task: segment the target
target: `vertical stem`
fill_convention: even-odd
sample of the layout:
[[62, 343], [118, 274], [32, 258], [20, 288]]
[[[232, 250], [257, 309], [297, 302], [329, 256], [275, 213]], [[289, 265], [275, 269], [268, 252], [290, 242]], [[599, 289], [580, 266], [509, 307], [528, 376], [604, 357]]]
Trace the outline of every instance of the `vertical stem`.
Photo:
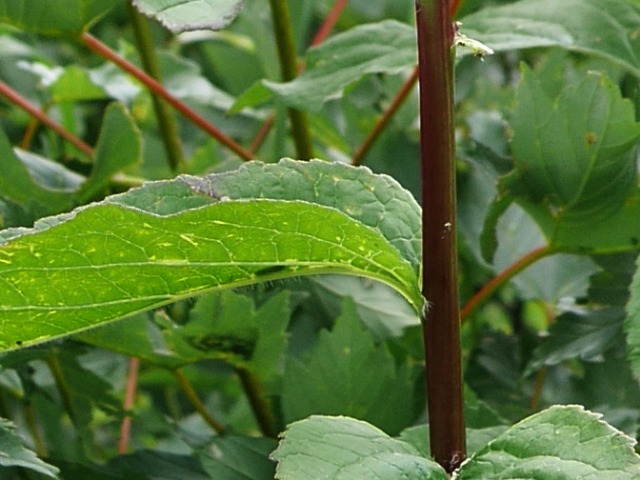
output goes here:
[[264, 436], [271, 438], [277, 438], [278, 432], [275, 419], [273, 415], [272, 407], [265, 393], [264, 388], [256, 376], [249, 371], [241, 367], [237, 367], [236, 372], [249, 401], [261, 431]]
[[455, 161], [453, 98], [453, 70], [452, 49], [454, 32], [449, 10], [449, 2], [444, 0], [416, 0], [420, 94], [422, 188], [423, 236], [423, 293], [430, 306], [423, 316], [423, 330], [425, 346], [431, 454], [449, 473], [459, 466], [465, 455], [465, 440], [460, 343], [460, 318], [458, 300], [455, 182]]
[[[291, 22], [287, 0], [270, 0], [271, 10], [280, 64], [282, 81], [286, 82], [295, 79], [298, 69], [296, 53], [291, 26]], [[291, 125], [291, 130], [297, 153], [299, 159], [309, 159], [313, 157], [312, 145], [306, 115], [304, 112], [295, 109], [289, 108], [288, 113]]]
[[[152, 98], [158, 125], [170, 168], [174, 172], [184, 169], [184, 159], [176, 120], [167, 104], [152, 92]], [[147, 19], [129, 2], [129, 16], [144, 69], [149, 75], [161, 82], [161, 74], [160, 69]]]
[[127, 377], [123, 407], [125, 417], [124, 417], [121, 425], [120, 438], [118, 446], [118, 454], [124, 454], [127, 452], [130, 436], [132, 419], [131, 414], [135, 400], [138, 375], [140, 362], [138, 358], [132, 357], [129, 362], [129, 371]]

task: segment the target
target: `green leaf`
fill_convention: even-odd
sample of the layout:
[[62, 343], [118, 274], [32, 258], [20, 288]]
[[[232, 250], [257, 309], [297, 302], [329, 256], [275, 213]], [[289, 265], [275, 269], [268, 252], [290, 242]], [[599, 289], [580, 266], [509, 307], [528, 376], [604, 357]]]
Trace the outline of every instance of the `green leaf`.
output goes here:
[[107, 97], [106, 91], [91, 80], [89, 71], [76, 65], [69, 65], [62, 73], [51, 86], [50, 89], [53, 101], [57, 103], [66, 102], [73, 102], [103, 99]]
[[277, 442], [268, 438], [252, 438], [232, 435], [214, 438], [211, 444], [199, 456], [203, 469], [209, 474], [211, 479], [222, 480], [270, 480], [274, 478], [275, 464], [269, 459], [269, 455], [275, 448]]
[[[399, 291], [419, 312], [423, 303], [414, 269], [381, 234], [336, 209], [298, 200], [275, 200], [269, 199], [216, 201], [214, 192], [209, 197], [196, 193], [180, 181], [151, 183], [144, 187], [77, 210], [68, 214], [41, 220], [31, 229], [10, 229], [0, 232], [0, 239], [6, 242], [0, 249], [0, 283], [5, 292], [0, 305], [0, 320], [3, 324], [0, 340], [0, 349], [36, 343], [83, 330], [120, 318], [210, 290], [250, 284], [277, 278], [332, 272], [365, 276], [388, 284]], [[383, 192], [379, 201], [392, 200], [390, 192]], [[262, 181], [259, 172], [253, 181]]]
[[258, 162], [249, 162], [234, 171], [202, 178], [185, 176], [179, 177], [195, 190], [215, 198], [245, 199], [256, 198], [268, 198], [280, 200], [301, 200], [339, 209], [350, 217], [377, 231], [387, 239], [413, 267], [418, 274], [421, 255], [421, 209], [411, 194], [390, 176], [373, 174], [368, 168], [354, 168], [347, 165], [316, 160], [305, 162], [284, 159], [276, 164], [266, 164]]
[[346, 417], [313, 416], [308, 419], [291, 424], [282, 435], [282, 439], [279, 446], [271, 457], [278, 462], [275, 479], [284, 480], [318, 480], [322, 479], [347, 480], [373, 478], [380, 480], [445, 480], [449, 477], [438, 464], [422, 456], [416, 448], [405, 442], [391, 438], [382, 431], [367, 423]]
[[344, 297], [351, 297], [357, 309], [357, 315], [378, 340], [384, 340], [394, 337], [400, 337], [407, 327], [418, 325], [420, 320], [417, 314], [397, 292], [380, 283], [361, 278], [332, 275], [315, 276], [310, 279], [312, 288], [317, 294], [319, 300], [333, 318], [337, 317], [341, 309]]
[[0, 0], [0, 22], [7, 23], [24, 30], [44, 35], [58, 37], [77, 37], [85, 31], [102, 16], [118, 4], [122, 4], [123, 0], [56, 0], [55, 9], [49, 0]]
[[615, 340], [620, 338], [624, 316], [624, 311], [620, 306], [592, 311], [576, 309], [561, 314], [552, 325], [549, 330], [548, 335], [535, 350], [530, 364], [527, 371], [532, 372], [545, 365], [555, 365], [567, 359], [580, 358], [586, 360], [598, 360], [607, 348], [611, 346]]
[[570, 0], [559, 2], [552, 0], [524, 0], [501, 6], [482, 8], [478, 12], [461, 19], [462, 29], [467, 36], [480, 41], [497, 51], [506, 51], [526, 48], [555, 46], [569, 50], [600, 56], [618, 64], [633, 73], [636, 77], [640, 77], [640, 60], [637, 53], [640, 49], [640, 38], [629, 33], [635, 31], [640, 20], [640, 6], [637, 2], [624, 0]]
[[279, 83], [264, 81], [264, 85], [286, 101], [287, 105], [306, 110], [318, 111], [326, 101], [341, 97], [344, 89], [358, 80], [364, 75], [382, 73], [398, 73], [412, 67], [416, 63], [415, 28], [390, 19], [379, 23], [362, 25], [330, 38], [319, 46], [309, 50], [306, 59], [306, 68], [294, 81], [287, 83]]
[[501, 180], [499, 198], [506, 195], [507, 203], [502, 202], [495, 215], [488, 217], [484, 237], [496, 225], [498, 216], [506, 210], [505, 206], [512, 198], [535, 220], [552, 248], [572, 252], [613, 253], [637, 248], [640, 228], [640, 191], [636, 185], [637, 169], [635, 158], [636, 143], [640, 135], [640, 125], [635, 120], [633, 106], [628, 100], [622, 98], [617, 87], [605, 77], [591, 74], [575, 85], [569, 86], [555, 100], [546, 96], [539, 81], [528, 69], [524, 68], [512, 121], [515, 170]]
[[470, 457], [461, 467], [457, 478], [461, 480], [482, 479], [529, 479], [540, 478], [562, 480], [603, 478], [621, 480], [640, 478], [640, 458], [633, 450], [635, 441], [602, 421], [599, 415], [589, 412], [578, 406], [555, 406], [531, 416], [513, 426]]
[[133, 5], [143, 13], [158, 20], [167, 28], [175, 33], [194, 30], [221, 30], [229, 25], [239, 13], [244, 1], [242, 0], [133, 0]]
[[40, 460], [34, 453], [23, 446], [21, 440], [16, 433], [16, 428], [10, 421], [0, 418], [0, 466], [5, 467], [21, 467], [36, 471], [52, 478], [58, 478], [58, 469]]
[[[621, 66], [640, 78], [640, 61], [636, 53], [640, 48], [640, 37], [632, 34], [640, 20], [640, 5], [624, 0], [572, 0], [564, 2], [549, 0], [524, 0], [503, 6], [483, 8], [477, 12], [461, 19], [463, 33], [469, 38], [482, 42], [496, 52], [539, 47], [556, 47], [602, 57]], [[317, 112], [327, 100], [341, 97], [345, 89], [365, 75], [381, 73], [398, 73], [416, 65], [416, 48], [415, 27], [388, 20], [380, 23], [361, 25], [333, 36], [321, 45], [308, 50], [305, 71], [292, 82], [282, 83], [264, 81], [264, 85], [289, 106]], [[237, 106], [252, 106], [266, 99], [263, 89], [252, 88], [248, 95], [239, 97]], [[469, 55], [470, 49], [458, 49], [458, 55]]]
[[630, 298], [626, 308], [627, 315], [625, 321], [624, 327], [626, 335], [627, 348], [628, 352], [628, 359], [635, 377], [640, 380], [640, 256], [635, 264], [637, 268], [630, 287]]
[[348, 296], [344, 298], [342, 313], [331, 332], [321, 332], [317, 343], [309, 357], [301, 361], [290, 357], [285, 367], [282, 404], [286, 423], [301, 419], [313, 414], [347, 415], [373, 423], [391, 434], [397, 433], [415, 419], [413, 390], [414, 384], [410, 369], [403, 367], [398, 368], [393, 357], [385, 345], [375, 345], [371, 334], [366, 331], [357, 316], [355, 304]]
[[105, 113], [98, 142], [95, 153], [94, 167], [90, 175], [77, 194], [80, 203], [86, 203], [106, 188], [114, 174], [140, 161], [142, 147], [140, 133], [131, 116], [122, 104], [114, 102], [110, 104]]
[[7, 200], [24, 205], [38, 216], [57, 213], [71, 207], [72, 197], [69, 188], [74, 189], [84, 178], [65, 169], [60, 165], [33, 154], [26, 152], [13, 150], [4, 132], [0, 129], [0, 155], [3, 159], [3, 173], [0, 177], [0, 197]]
[[131, 454], [117, 456], [108, 463], [109, 472], [115, 472], [121, 476], [117, 478], [135, 478], [139, 480], [158, 480], [187, 478], [191, 480], [209, 480], [210, 478], [203, 469], [198, 459], [194, 456], [181, 455], [169, 452], [145, 450], [140, 450]]
[[640, 124], [636, 122], [633, 106], [630, 101], [623, 99], [616, 85], [606, 77], [599, 75], [590, 75], [577, 84], [567, 87], [556, 101], [546, 96], [539, 82], [527, 68], [523, 68], [521, 82], [517, 92], [516, 103], [511, 124], [513, 131], [512, 148], [519, 183], [525, 191], [521, 193], [537, 202], [545, 200], [549, 203], [549, 212], [560, 221], [581, 224], [586, 216], [590, 225], [613, 214], [621, 208], [636, 182], [635, 146], [640, 134]]

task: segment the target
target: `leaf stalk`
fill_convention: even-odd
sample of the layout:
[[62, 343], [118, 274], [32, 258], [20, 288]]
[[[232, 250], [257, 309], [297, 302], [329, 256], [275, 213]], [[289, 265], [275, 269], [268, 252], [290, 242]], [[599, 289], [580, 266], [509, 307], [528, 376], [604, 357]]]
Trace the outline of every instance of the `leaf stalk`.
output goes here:
[[124, 71], [132, 75], [144, 84], [153, 92], [162, 98], [194, 124], [217, 140], [224, 146], [234, 152], [241, 158], [248, 161], [252, 159], [252, 155], [234, 141], [219, 130], [200, 115], [189, 107], [183, 102], [173, 95], [161, 84], [151, 76], [116, 53], [103, 43], [85, 31], [81, 37], [84, 44], [94, 52], [112, 62]]

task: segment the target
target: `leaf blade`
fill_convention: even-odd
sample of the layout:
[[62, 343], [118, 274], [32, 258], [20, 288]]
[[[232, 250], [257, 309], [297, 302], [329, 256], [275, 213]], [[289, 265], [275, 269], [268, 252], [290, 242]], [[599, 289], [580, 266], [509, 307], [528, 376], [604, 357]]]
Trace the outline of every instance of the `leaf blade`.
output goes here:
[[[405, 290], [408, 285], [414, 302], [420, 297], [411, 267], [379, 235], [336, 210], [303, 202], [281, 202], [265, 200], [250, 202], [222, 202], [164, 217], [104, 202], [63, 217], [62, 223], [26, 234], [24, 229], [18, 229], [18, 236], [0, 249], [0, 280], [6, 292], [0, 307], [0, 320], [3, 325], [0, 347], [4, 349], [34, 343], [74, 332], [208, 290], [249, 284], [272, 278], [331, 271], [369, 276]], [[278, 272], [264, 271], [275, 265], [282, 267]]]

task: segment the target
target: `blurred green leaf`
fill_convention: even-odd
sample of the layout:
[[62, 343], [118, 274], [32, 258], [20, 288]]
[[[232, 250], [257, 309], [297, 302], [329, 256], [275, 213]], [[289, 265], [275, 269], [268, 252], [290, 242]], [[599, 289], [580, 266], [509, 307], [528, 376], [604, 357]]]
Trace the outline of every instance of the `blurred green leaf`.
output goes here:
[[378, 340], [385, 340], [392, 337], [400, 337], [407, 327], [419, 325], [420, 321], [419, 317], [406, 301], [393, 290], [380, 283], [361, 278], [334, 275], [312, 276], [310, 282], [320, 301], [332, 318], [337, 317], [343, 304], [343, 297], [351, 297], [356, 307], [358, 316]]
[[379, 480], [445, 480], [449, 477], [440, 466], [431, 460], [423, 457], [417, 449], [408, 443], [391, 438], [382, 431], [367, 423], [346, 417], [313, 416], [308, 419], [291, 424], [282, 435], [282, 439], [279, 446], [271, 457], [278, 462], [275, 478], [283, 480], [318, 480], [326, 478], [337, 480], [352, 480], [358, 478], [375, 478]]
[[275, 464], [269, 458], [269, 454], [276, 448], [276, 441], [272, 439], [243, 437], [233, 435], [214, 438], [212, 442], [199, 456], [203, 469], [207, 472], [211, 479], [222, 480], [270, 480], [274, 478]]
[[159, 480], [188, 478], [190, 480], [209, 480], [210, 478], [203, 469], [198, 459], [193, 455], [181, 455], [168, 452], [145, 450], [140, 450], [130, 454], [117, 456], [109, 462], [109, 471], [114, 472], [121, 478], [134, 478], [138, 480]]
[[193, 30], [221, 30], [230, 24], [238, 14], [243, 5], [243, 0], [133, 0], [133, 4], [143, 13], [158, 20], [167, 28], [176, 33]]
[[21, 29], [43, 35], [58, 37], [77, 37], [85, 31], [103, 15], [117, 5], [121, 5], [124, 0], [56, 0], [55, 9], [49, 0], [0, 0], [0, 22], [10, 24]]
[[470, 457], [461, 467], [458, 473], [459, 480], [510, 478], [555, 478], [562, 479], [589, 478], [608, 478], [621, 480], [637, 478], [640, 473], [640, 458], [634, 451], [635, 441], [600, 420], [600, 416], [577, 406], [556, 406], [531, 416], [516, 424]]
[[101, 87], [97, 85], [90, 79], [90, 75], [88, 71], [76, 65], [71, 65], [64, 69], [64, 70], [51, 86], [50, 90], [53, 101], [57, 103], [66, 102], [73, 102], [102, 99], [107, 97], [105, 90]]
[[624, 326], [626, 335], [628, 355], [628, 359], [635, 377], [640, 380], [640, 256], [636, 262], [636, 270], [630, 288], [630, 298], [626, 308], [627, 315]]
[[331, 332], [321, 331], [317, 344], [308, 357], [300, 360], [289, 358], [285, 367], [285, 375], [283, 381], [283, 409], [286, 423], [301, 419], [313, 414], [342, 414], [368, 421], [393, 434], [410, 424], [414, 418], [413, 381], [410, 368], [396, 366], [395, 361], [385, 345], [375, 345], [371, 336], [364, 328], [357, 316], [355, 304], [348, 296], [344, 298], [342, 313]]
[[527, 48], [552, 46], [603, 57], [622, 66], [633, 73], [636, 77], [640, 77], [640, 61], [637, 53], [640, 49], [640, 37], [629, 32], [635, 32], [640, 19], [640, 6], [636, 1], [618, 0], [570, 0], [559, 2], [552, 0], [523, 0], [500, 6], [492, 6], [483, 8], [478, 12], [461, 19], [463, 32], [468, 36], [484, 43], [496, 51], [507, 51]]
[[95, 152], [94, 166], [92, 172], [77, 194], [79, 201], [84, 204], [92, 199], [107, 187], [113, 175], [140, 161], [142, 146], [140, 133], [131, 116], [122, 104], [115, 102], [110, 104], [104, 115], [99, 139]]
[[57, 468], [42, 461], [30, 450], [26, 449], [23, 445], [23, 443], [16, 433], [16, 427], [10, 421], [0, 418], [0, 466], [4, 468], [7, 467], [19, 467], [33, 470], [49, 477], [56, 478], [59, 471]]
[[76, 186], [82, 181], [82, 177], [67, 170], [63, 167], [39, 156], [26, 152], [14, 153], [8, 139], [2, 130], [0, 130], [0, 154], [3, 159], [3, 175], [0, 175], [0, 196], [7, 200], [24, 205], [41, 216], [49, 214], [58, 213], [71, 207], [72, 197], [69, 187]]
[[576, 309], [565, 312], [557, 317], [556, 321], [550, 327], [548, 335], [535, 350], [530, 364], [526, 370], [530, 373], [546, 365], [555, 365], [565, 360], [577, 358], [593, 361], [601, 359], [603, 354], [621, 335], [624, 316], [624, 311], [622, 307], [613, 307], [591, 311]]

